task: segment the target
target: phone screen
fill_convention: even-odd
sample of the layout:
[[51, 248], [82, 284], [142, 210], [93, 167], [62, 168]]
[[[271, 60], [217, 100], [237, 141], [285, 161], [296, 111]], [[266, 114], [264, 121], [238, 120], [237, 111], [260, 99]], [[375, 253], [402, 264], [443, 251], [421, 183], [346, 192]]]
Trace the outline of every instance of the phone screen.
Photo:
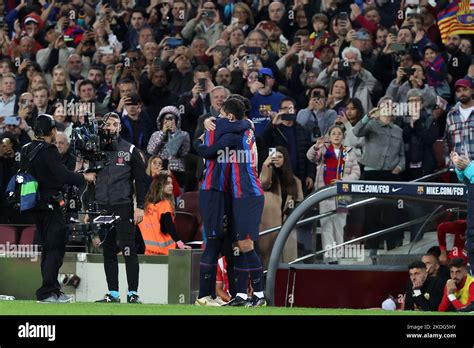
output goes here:
[[269, 156], [273, 158], [276, 157], [276, 148], [269, 148]]

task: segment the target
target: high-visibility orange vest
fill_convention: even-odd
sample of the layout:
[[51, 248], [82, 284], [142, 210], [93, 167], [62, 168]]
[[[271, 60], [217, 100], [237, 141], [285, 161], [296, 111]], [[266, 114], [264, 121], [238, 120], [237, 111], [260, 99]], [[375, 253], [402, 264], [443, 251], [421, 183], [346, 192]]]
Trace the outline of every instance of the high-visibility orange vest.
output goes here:
[[171, 204], [168, 200], [163, 200], [155, 204], [147, 204], [143, 220], [139, 225], [140, 231], [141, 231], [145, 246], [145, 255], [169, 255], [169, 249], [176, 249], [176, 244], [171, 235], [162, 233], [160, 221], [162, 215], [166, 213], [171, 213], [174, 222], [173, 208]]

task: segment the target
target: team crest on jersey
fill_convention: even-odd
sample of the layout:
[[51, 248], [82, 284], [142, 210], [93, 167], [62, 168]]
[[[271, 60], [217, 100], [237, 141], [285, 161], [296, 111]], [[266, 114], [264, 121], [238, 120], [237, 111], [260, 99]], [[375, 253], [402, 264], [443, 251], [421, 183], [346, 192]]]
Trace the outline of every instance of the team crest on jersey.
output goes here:
[[119, 151], [118, 154], [116, 162], [116, 165], [120, 165], [121, 166], [125, 165], [125, 160], [126, 162], [129, 157], [129, 153], [124, 151]]

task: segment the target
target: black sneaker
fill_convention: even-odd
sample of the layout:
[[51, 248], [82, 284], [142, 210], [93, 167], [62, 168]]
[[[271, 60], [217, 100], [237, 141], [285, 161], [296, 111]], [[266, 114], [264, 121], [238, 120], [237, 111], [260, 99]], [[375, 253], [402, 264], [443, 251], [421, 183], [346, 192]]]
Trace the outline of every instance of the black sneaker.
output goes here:
[[119, 303], [121, 302], [120, 298], [111, 296], [109, 293], [105, 295], [104, 298], [96, 301], [94, 302], [101, 303]]
[[130, 295], [127, 295], [127, 303], [134, 304], [142, 304], [142, 302], [138, 295], [134, 294]]
[[247, 307], [263, 307], [267, 306], [267, 303], [265, 297], [260, 298], [254, 295], [253, 295], [251, 300], [249, 301], [248, 302]]
[[244, 300], [242, 297], [238, 296], [237, 296], [234, 298], [225, 305], [223, 306], [247, 306], [248, 302], [248, 300]]
[[472, 302], [468, 305], [464, 307], [457, 310], [457, 312], [474, 312], [474, 301]]

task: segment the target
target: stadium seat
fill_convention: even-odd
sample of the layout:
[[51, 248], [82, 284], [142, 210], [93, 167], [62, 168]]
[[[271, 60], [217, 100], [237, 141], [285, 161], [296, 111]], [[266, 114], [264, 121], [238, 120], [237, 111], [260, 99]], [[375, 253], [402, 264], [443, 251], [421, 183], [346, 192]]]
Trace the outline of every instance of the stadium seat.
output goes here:
[[17, 244], [18, 241], [17, 232], [16, 228], [11, 226], [0, 226], [0, 244], [5, 244], [8, 242], [11, 244]]
[[34, 244], [34, 240], [36, 232], [36, 227], [34, 226], [29, 226], [22, 230], [19, 242], [20, 245], [30, 245]]
[[191, 214], [195, 216], [198, 224], [201, 224], [202, 220], [199, 207], [199, 191], [194, 191], [192, 192], [185, 192], [180, 198], [176, 207], [176, 211], [186, 212]]
[[198, 225], [196, 217], [192, 214], [187, 212], [177, 211], [175, 217], [175, 224], [177, 233], [181, 240], [185, 243], [196, 240], [194, 239], [198, 231]]

